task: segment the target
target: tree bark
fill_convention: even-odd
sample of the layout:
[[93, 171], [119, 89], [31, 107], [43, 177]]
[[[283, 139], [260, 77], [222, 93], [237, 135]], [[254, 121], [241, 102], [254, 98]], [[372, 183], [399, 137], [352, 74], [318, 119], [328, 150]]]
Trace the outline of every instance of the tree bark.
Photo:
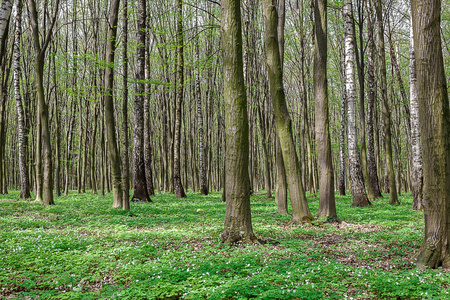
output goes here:
[[293, 213], [291, 223], [298, 224], [304, 222], [310, 222], [313, 218], [308, 206], [304, 190], [301, 181], [299, 163], [292, 135], [292, 124], [286, 104], [283, 83], [283, 75], [281, 69], [281, 62], [279, 48], [277, 29], [278, 18], [276, 5], [274, 0], [263, 0], [263, 9], [265, 24], [265, 39], [269, 85], [272, 103], [276, 119], [278, 133], [279, 137], [285, 165]]
[[45, 100], [44, 88], [43, 86], [44, 80], [43, 75], [46, 51], [52, 36], [54, 26], [56, 22], [59, 8], [59, 0], [56, 1], [53, 16], [50, 27], [45, 31], [45, 37], [41, 44], [38, 22], [38, 17], [35, 2], [34, 0], [28, 0], [28, 6], [30, 13], [30, 20], [34, 42], [36, 87], [38, 99], [38, 116], [40, 121], [42, 142], [43, 180], [43, 203], [45, 206], [50, 205], [54, 205], [53, 194], [53, 178], [52, 157], [51, 140], [49, 126], [49, 122], [48, 105]]
[[[122, 125], [123, 131], [123, 142], [122, 157], [123, 166], [122, 171], [123, 193], [122, 208], [125, 210], [130, 210], [129, 195], [129, 154], [128, 150], [129, 146], [128, 131], [128, 52], [128, 0], [124, 0], [123, 3], [123, 50], [122, 54], [123, 58], [123, 84], [122, 115], [123, 121]], [[139, 71], [141, 57], [139, 57], [139, 45], [138, 48], [138, 73]], [[140, 27], [140, 23], [138, 23], [138, 35], [140, 35]], [[139, 117], [139, 116], [135, 117], [135, 123]], [[136, 94], [135, 99], [139, 96]], [[138, 46], [140, 41], [138, 40]], [[139, 9], [141, 8], [139, 5]], [[136, 103], [135, 106], [136, 109]]]
[[134, 193], [131, 201], [138, 201], [151, 202], [150, 198], [148, 194], [147, 184], [145, 171], [144, 148], [144, 107], [145, 77], [145, 59], [146, 37], [146, 0], [138, 0], [138, 17], [137, 48], [137, 54], [136, 77], [137, 81], [136, 88], [136, 94], [134, 98], [134, 114], [135, 112], [134, 125]]
[[[115, 119], [114, 114], [113, 91], [114, 72], [112, 66], [114, 63], [114, 58], [116, 46], [118, 15], [120, 0], [113, 0], [111, 3], [109, 18], [108, 38], [107, 39], [105, 64], [106, 66], [104, 74], [104, 114], [107, 139], [112, 177], [113, 195], [113, 208], [122, 208], [123, 204], [122, 179], [120, 155], [117, 144]], [[106, 177], [108, 177], [107, 172], [104, 172]]]
[[450, 209], [450, 138], [450, 115], [446, 81], [444, 70], [440, 31], [440, 20], [441, 0], [412, 0], [411, 2], [414, 37], [414, 48], [416, 57], [417, 91], [419, 104], [420, 130], [422, 139], [423, 161], [423, 176], [424, 180], [423, 193], [423, 199], [425, 218], [425, 239], [417, 255], [417, 267], [423, 267], [436, 268], [442, 265], [445, 269], [450, 267], [450, 245], [449, 241], [450, 231], [449, 225]]
[[314, 7], [314, 35], [315, 39], [314, 58], [314, 78], [315, 112], [316, 112], [315, 121], [316, 140], [318, 156], [319, 178], [319, 209], [317, 215], [318, 218], [325, 219], [330, 222], [338, 222], [341, 220], [337, 217], [334, 190], [334, 172], [332, 162], [331, 142], [329, 128], [329, 122], [327, 68], [327, 0], [315, 0]]
[[411, 148], [413, 167], [413, 192], [412, 190], [413, 198], [413, 202], [412, 209], [419, 210], [423, 208], [422, 202], [423, 200], [423, 168], [421, 144], [420, 132], [419, 109], [419, 101], [417, 89], [417, 85], [416, 64], [414, 46], [414, 37], [412, 28], [411, 26], [410, 47], [410, 70], [409, 74], [410, 88], [410, 101], [411, 123]]
[[345, 90], [345, 76], [343, 76], [344, 82], [344, 88], [342, 94], [341, 106], [340, 119], [340, 129], [339, 144], [340, 142], [339, 149], [339, 186], [338, 188], [340, 196], [346, 196], [346, 184], [345, 186], [346, 178], [346, 167], [345, 160], [346, 162], [345, 143], [346, 127], [347, 113], [346, 115], [347, 107], [347, 96]]
[[356, 121], [356, 95], [354, 77], [354, 64], [355, 48], [353, 34], [353, 10], [351, 0], [345, 0], [343, 9], [344, 17], [344, 29], [345, 73], [345, 85], [348, 107], [348, 141], [349, 163], [353, 201], [353, 206], [365, 207], [371, 204], [368, 199], [366, 194], [362, 172], [359, 152], [357, 144]]
[[204, 147], [203, 117], [201, 104], [202, 102], [202, 96], [200, 86], [200, 71], [199, 73], [200, 65], [200, 54], [198, 32], [198, 8], [196, 11], [195, 26], [196, 30], [197, 42], [195, 48], [195, 58], [196, 62], [195, 75], [195, 87], [196, 91], [195, 94], [197, 98], [196, 105], [197, 103], [197, 113], [198, 135], [198, 143], [200, 180], [200, 195], [209, 195], [205, 166]]
[[13, 63], [14, 69], [14, 87], [18, 127], [18, 139], [19, 161], [20, 179], [21, 187], [20, 198], [23, 199], [30, 198], [30, 186], [28, 177], [27, 154], [27, 150], [25, 120], [25, 115], [22, 102], [22, 98], [20, 90], [21, 71], [20, 60], [21, 55], [20, 52], [20, 43], [22, 32], [21, 33], [22, 23], [22, 7], [23, 5], [22, 0], [18, 0], [16, 7], [16, 20], [14, 40], [14, 59]]
[[173, 182], [175, 191], [177, 198], [185, 198], [187, 197], [184, 190], [181, 179], [181, 159], [180, 155], [181, 143], [181, 110], [183, 102], [184, 88], [184, 60], [183, 31], [182, 0], [177, 0], [177, 53], [178, 57], [177, 68], [177, 91], [175, 107], [175, 121], [173, 159], [174, 166], [173, 173]]
[[378, 178], [378, 174], [375, 154], [374, 137], [374, 123], [373, 125], [376, 95], [376, 83], [375, 78], [376, 68], [375, 63], [376, 59], [374, 33], [373, 35], [374, 27], [373, 6], [371, 1], [366, 1], [366, 5], [368, 13], [367, 31], [368, 33], [368, 58], [367, 56], [368, 66], [367, 70], [368, 74], [368, 96], [367, 119], [367, 165], [369, 180], [372, 187], [375, 198], [381, 198], [382, 196], [379, 185]]
[[384, 124], [384, 130], [386, 150], [386, 166], [389, 184], [390, 199], [389, 204], [398, 204], [400, 203], [398, 199], [393, 164], [392, 150], [391, 131], [391, 117], [387, 94], [386, 64], [385, 57], [385, 51], [384, 34], [382, 10], [382, 0], [376, 0], [376, 6], [377, 24], [378, 34], [380, 71], [382, 100], [382, 108]]
[[249, 157], [249, 141], [247, 103], [243, 71], [242, 39], [240, 0], [221, 0], [221, 7], [222, 14], [221, 23], [223, 58], [223, 68], [224, 90], [226, 147], [225, 160], [225, 186], [224, 190], [226, 202], [224, 229], [221, 235], [222, 242], [233, 243], [242, 239], [256, 240], [252, 227], [250, 205], [250, 184], [248, 171]]

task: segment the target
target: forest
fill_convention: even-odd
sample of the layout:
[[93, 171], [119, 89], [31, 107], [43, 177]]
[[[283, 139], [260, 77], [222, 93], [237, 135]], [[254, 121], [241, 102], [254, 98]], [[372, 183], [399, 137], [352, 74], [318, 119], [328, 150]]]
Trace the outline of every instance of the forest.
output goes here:
[[448, 98], [449, 33], [450, 5], [440, 0], [209, 0], [205, 1], [177, 0], [2, 0], [0, 10], [0, 216], [1, 220], [0, 273], [1, 298], [124, 298], [135, 299], [246, 299], [397, 298], [401, 299], [448, 298], [450, 255], [450, 117]]

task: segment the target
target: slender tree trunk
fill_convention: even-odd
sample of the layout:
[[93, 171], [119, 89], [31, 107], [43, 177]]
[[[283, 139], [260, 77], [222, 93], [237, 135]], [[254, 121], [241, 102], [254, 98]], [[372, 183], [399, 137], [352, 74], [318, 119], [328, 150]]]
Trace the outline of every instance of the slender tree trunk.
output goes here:
[[344, 29], [345, 73], [345, 85], [348, 107], [348, 141], [349, 163], [353, 201], [352, 205], [362, 207], [371, 205], [366, 194], [362, 172], [359, 152], [357, 144], [356, 121], [356, 95], [354, 77], [354, 64], [355, 48], [353, 34], [353, 10], [351, 0], [345, 0], [343, 9], [344, 17]]
[[[129, 154], [128, 150], [129, 146], [128, 129], [128, 52], [128, 0], [123, 0], [123, 49], [122, 53], [123, 65], [123, 84], [122, 115], [123, 121], [122, 125], [123, 137], [122, 162], [122, 171], [123, 193], [122, 208], [125, 210], [130, 210], [129, 195]], [[138, 57], [138, 63], [141, 59], [141, 57]], [[139, 25], [137, 30], [141, 29]], [[136, 120], [140, 117], [136, 116]], [[137, 94], [135, 97], [138, 98]], [[142, 33], [139, 32], [138, 35]]]
[[25, 125], [25, 115], [22, 102], [22, 97], [20, 91], [21, 70], [20, 61], [21, 54], [20, 51], [20, 43], [22, 32], [21, 33], [22, 23], [22, 7], [23, 5], [22, 0], [18, 0], [16, 7], [16, 23], [14, 41], [14, 59], [13, 63], [14, 69], [14, 87], [18, 127], [18, 139], [19, 161], [20, 177], [21, 187], [20, 198], [23, 199], [30, 198], [30, 188], [27, 161], [27, 146], [25, 132], [26, 132]]
[[36, 6], [34, 0], [28, 0], [28, 8], [30, 12], [30, 21], [33, 34], [35, 58], [35, 78], [38, 101], [38, 116], [40, 121], [42, 143], [43, 179], [43, 205], [54, 205], [53, 196], [53, 178], [52, 157], [51, 140], [49, 126], [49, 121], [48, 106], [45, 100], [44, 88], [43, 86], [44, 80], [43, 76], [46, 51], [52, 36], [52, 32], [57, 18], [59, 6], [59, 0], [56, 1], [54, 10], [54, 14], [52, 19], [50, 28], [46, 30], [45, 37], [41, 44]]
[[315, 118], [315, 126], [318, 157], [319, 175], [319, 193], [320, 197], [319, 202], [319, 209], [317, 215], [318, 218], [324, 218], [328, 221], [333, 222], [338, 222], [341, 220], [337, 217], [334, 190], [334, 172], [332, 162], [331, 142], [329, 128], [329, 123], [327, 68], [327, 0], [315, 0], [314, 7], [314, 33], [315, 38], [314, 59], [314, 84], [315, 106], [316, 117]]
[[201, 107], [202, 100], [202, 96], [200, 86], [200, 71], [199, 73], [200, 65], [200, 54], [198, 32], [198, 8], [196, 11], [195, 26], [196, 30], [197, 42], [195, 48], [195, 58], [196, 62], [195, 73], [195, 87], [196, 91], [195, 94], [197, 97], [197, 113], [198, 135], [199, 168], [200, 174], [200, 195], [208, 195], [208, 187], [206, 173], [204, 151], [204, 141], [203, 122], [202, 105]]
[[367, 70], [368, 74], [368, 96], [367, 119], [367, 166], [369, 179], [373, 192], [375, 198], [381, 198], [382, 196], [379, 185], [374, 143], [374, 121], [373, 123], [376, 97], [376, 85], [375, 78], [376, 66], [375, 68], [376, 56], [375, 51], [374, 28], [373, 5], [371, 1], [366, 1], [366, 6], [368, 13], [367, 32], [368, 30], [368, 66]]
[[136, 79], [137, 79], [136, 90], [136, 94], [134, 98], [134, 109], [135, 115], [134, 138], [134, 193], [131, 201], [140, 201], [151, 202], [150, 198], [148, 194], [147, 184], [145, 171], [144, 150], [144, 115], [145, 69], [146, 27], [146, 0], [139, 0], [138, 5], [138, 13], [137, 54]]
[[376, 7], [378, 34], [380, 70], [382, 99], [382, 106], [384, 125], [384, 130], [386, 150], [386, 167], [388, 176], [390, 197], [389, 204], [399, 204], [397, 193], [393, 163], [392, 151], [391, 130], [391, 117], [387, 94], [386, 66], [385, 57], [384, 31], [383, 27], [382, 6], [382, 0], [377, 0]]
[[[281, 146], [277, 130], [275, 130], [276, 158], [276, 171], [277, 175], [276, 180], [277, 180], [275, 190], [275, 201], [278, 206], [278, 214], [288, 214], [287, 203], [287, 186], [286, 171], [282, 154]], [[278, 24], [277, 28], [278, 42], [282, 71], [284, 64], [284, 40], [285, 8], [285, 0], [280, 0], [278, 3]]]
[[283, 83], [283, 75], [281, 71], [281, 62], [279, 48], [277, 29], [278, 18], [277, 9], [273, 0], [263, 0], [263, 6], [265, 25], [265, 40], [270, 93], [277, 124], [277, 128], [284, 160], [288, 181], [288, 185], [293, 212], [293, 216], [291, 222], [295, 224], [311, 221], [313, 218], [309, 209], [301, 181], [299, 163], [292, 135], [292, 124], [286, 104]]
[[[122, 179], [120, 155], [117, 144], [115, 119], [114, 114], [113, 91], [113, 86], [114, 74], [111, 65], [113, 65], [116, 45], [116, 37], [117, 31], [118, 15], [120, 0], [112, 0], [111, 5], [109, 19], [105, 66], [106, 65], [104, 76], [104, 111], [105, 123], [109, 153], [112, 177], [113, 195], [113, 208], [122, 208], [123, 204]], [[104, 176], [108, 177], [108, 173], [106, 171]]]
[[423, 200], [425, 219], [425, 239], [417, 255], [417, 267], [423, 267], [436, 268], [440, 266], [450, 268], [450, 245], [449, 241], [450, 231], [449, 223], [450, 209], [450, 138], [450, 115], [446, 80], [444, 70], [440, 31], [441, 27], [440, 20], [441, 0], [412, 0], [411, 5], [414, 36], [414, 46], [416, 61], [417, 87], [423, 157]]
[[359, 82], [359, 115], [361, 135], [360, 137], [361, 143], [361, 167], [363, 175], [365, 186], [367, 190], [367, 195], [370, 200], [376, 198], [374, 192], [373, 188], [370, 182], [368, 171], [367, 153], [366, 132], [365, 107], [365, 80], [364, 76], [365, 72], [365, 67], [364, 54], [365, 50], [363, 37], [364, 27], [364, 14], [363, 1], [359, 0], [355, 3], [357, 4], [358, 17], [359, 39], [359, 51], [357, 46], [355, 24], [353, 27], [355, 46], [355, 50], [357, 66], [357, 71]]
[[[98, 105], [96, 101], [93, 105], [94, 118], [93, 121], [93, 126], [91, 138], [90, 153], [90, 170], [91, 184], [92, 194], [97, 194], [97, 188], [96, 171], [95, 173], [96, 168], [95, 164], [96, 158], [96, 136], [97, 132], [98, 112]], [[96, 95], [96, 91], [94, 94], [94, 99], [97, 99]], [[94, 83], [94, 89], [96, 89], [95, 85]], [[95, 77], [95, 73], [93, 76]]]
[[[340, 127], [340, 135], [339, 139], [340, 143], [339, 150], [339, 186], [338, 191], [339, 189], [339, 195], [344, 196], [346, 195], [346, 187], [345, 183], [346, 181], [346, 166], [345, 162], [346, 160], [345, 149], [346, 121], [347, 117], [346, 112], [347, 96], [346, 98], [345, 87], [344, 89], [342, 95], [340, 118], [341, 116]], [[345, 80], [345, 75], [344, 78]], [[345, 82], [344, 85], [345, 86]]]
[[150, 47], [150, 39], [148, 34], [146, 34], [146, 44], [145, 51], [146, 57], [145, 64], [145, 77], [147, 82], [145, 85], [144, 108], [144, 154], [145, 174], [148, 193], [149, 196], [154, 196], [155, 194], [154, 190], [152, 164], [152, 157], [155, 157], [152, 155], [153, 149], [152, 149], [151, 126], [154, 123], [151, 121], [150, 110], [150, 90], [151, 86], [148, 82], [150, 79]]
[[423, 203], [423, 167], [420, 134], [419, 107], [419, 101], [417, 89], [417, 85], [416, 64], [414, 46], [414, 39], [412, 27], [411, 26], [410, 47], [410, 71], [409, 75], [410, 85], [410, 101], [411, 123], [411, 141], [413, 168], [413, 205], [413, 209], [418, 210], [423, 208], [422, 201]]
[[183, 30], [183, 17], [182, 0], [177, 0], [177, 52], [178, 56], [177, 71], [177, 92], [175, 108], [175, 121], [173, 159], [174, 164], [173, 175], [173, 182], [177, 198], [183, 198], [187, 197], [184, 190], [181, 179], [181, 159], [180, 155], [181, 141], [181, 110], [183, 102], [184, 86], [184, 61]]

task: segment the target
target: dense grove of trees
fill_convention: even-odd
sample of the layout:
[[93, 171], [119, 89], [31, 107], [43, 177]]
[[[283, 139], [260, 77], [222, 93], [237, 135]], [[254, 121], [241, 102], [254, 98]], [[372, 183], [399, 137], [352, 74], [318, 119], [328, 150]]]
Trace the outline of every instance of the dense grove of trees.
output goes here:
[[2, 0], [0, 15], [0, 192], [6, 194], [9, 189], [21, 189], [21, 199], [34, 196], [45, 205], [58, 204], [54, 197], [70, 191], [114, 194], [113, 207], [130, 209], [129, 201], [150, 201], [156, 191], [174, 193], [179, 198], [186, 197], [186, 190], [200, 191], [202, 195], [223, 189], [223, 200], [228, 203], [222, 240], [232, 242], [244, 238], [256, 240], [251, 224], [249, 194], [264, 190], [270, 199], [274, 190], [279, 213], [288, 214], [287, 197], [289, 191], [293, 223], [310, 222], [313, 218], [306, 200], [306, 192], [320, 195], [319, 218], [339, 222], [333, 192], [352, 193], [354, 206], [368, 206], [384, 192], [390, 194], [390, 204], [398, 204], [398, 194], [412, 191], [415, 209], [426, 209], [426, 240], [419, 256], [419, 264], [431, 266], [448, 265], [447, 218], [450, 207], [449, 117], [445, 70], [449, 50], [447, 40], [450, 33], [439, 25], [450, 18], [450, 8], [438, 0], [376, 0], [313, 1], [293, 0], [152, 1], [20, 0]]

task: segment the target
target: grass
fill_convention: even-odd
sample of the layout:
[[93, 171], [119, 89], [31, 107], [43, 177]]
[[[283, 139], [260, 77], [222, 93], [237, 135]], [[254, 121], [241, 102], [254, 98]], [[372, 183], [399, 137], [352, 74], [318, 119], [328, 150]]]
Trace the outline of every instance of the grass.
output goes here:
[[[423, 240], [423, 214], [411, 210], [412, 196], [403, 194], [400, 198], [402, 204], [397, 206], [388, 205], [388, 196], [375, 202], [373, 208], [356, 208], [351, 206], [351, 197], [337, 197], [338, 216], [345, 222], [338, 224], [295, 226], [288, 225], [289, 217], [276, 215], [276, 203], [262, 195], [251, 196], [253, 230], [266, 245], [249, 245], [225, 246], [218, 240], [223, 227], [225, 204], [220, 201], [220, 194], [215, 193], [205, 197], [190, 192], [187, 199], [177, 200], [174, 195], [160, 194], [152, 198], [155, 203], [132, 203], [131, 212], [111, 209], [112, 195], [103, 197], [89, 194], [78, 195], [73, 191], [68, 195], [56, 199], [56, 206], [44, 207], [38, 203], [18, 199], [18, 191], [0, 197], [0, 298], [40, 299], [252, 299], [449, 299], [450, 273], [445, 270], [419, 270], [414, 267], [413, 256]], [[318, 208], [318, 198], [307, 197], [313, 214]]]

